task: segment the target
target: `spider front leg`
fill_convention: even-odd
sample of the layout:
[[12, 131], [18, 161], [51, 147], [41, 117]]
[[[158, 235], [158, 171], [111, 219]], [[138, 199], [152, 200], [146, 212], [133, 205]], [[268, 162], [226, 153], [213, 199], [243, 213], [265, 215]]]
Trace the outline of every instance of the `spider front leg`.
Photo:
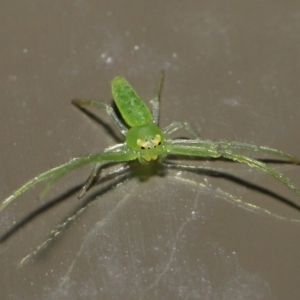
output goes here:
[[300, 190], [297, 188], [295, 186], [287, 177], [273, 168], [268, 166], [264, 163], [255, 159], [242, 155], [234, 153], [229, 152], [227, 153], [222, 153], [222, 156], [231, 160], [246, 164], [250, 166], [258, 169], [273, 176], [275, 178], [284, 184], [297, 194], [300, 198]]
[[201, 141], [201, 145], [198, 141], [174, 140], [166, 140], [165, 145], [166, 149], [169, 154], [175, 154], [198, 157], [217, 158], [222, 157], [245, 164], [252, 167], [269, 174], [279, 181], [284, 184], [296, 194], [300, 197], [300, 190], [284, 175], [273, 168], [268, 166], [262, 162], [247, 156], [239, 154], [229, 150], [223, 150], [219, 148], [218, 142], [205, 141]]
[[16, 190], [9, 196], [0, 204], [0, 211], [2, 211], [5, 207], [30, 188], [34, 186], [38, 183], [44, 181], [49, 180], [43, 190], [44, 195], [52, 185], [60, 178], [74, 170], [84, 166], [88, 164], [98, 164], [117, 163], [126, 162], [137, 159], [136, 153], [124, 148], [124, 151], [115, 151], [100, 153], [90, 154], [83, 157], [74, 158], [63, 164], [53, 168], [33, 178]]

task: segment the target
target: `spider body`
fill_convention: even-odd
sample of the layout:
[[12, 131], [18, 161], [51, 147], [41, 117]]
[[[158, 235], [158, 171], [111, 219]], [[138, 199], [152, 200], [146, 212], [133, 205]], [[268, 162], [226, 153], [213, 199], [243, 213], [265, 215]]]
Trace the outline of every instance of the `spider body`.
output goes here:
[[126, 137], [125, 143], [130, 149], [130, 151], [134, 152], [141, 163], [143, 163], [155, 160], [161, 155], [165, 156], [166, 152], [163, 143], [164, 141], [163, 137], [164, 137], [163, 133], [153, 119], [153, 117], [148, 107], [131, 86], [123, 77], [115, 77], [112, 82], [112, 93], [116, 104], [122, 117], [127, 125], [131, 127], [127, 132], [126, 130], [124, 134]]
[[[75, 158], [63, 164], [49, 170], [33, 178], [23, 185], [1, 203], [0, 207], [0, 211], [25, 191], [39, 182], [49, 180], [42, 191], [43, 194], [59, 179], [73, 170], [88, 164], [94, 164], [93, 170], [88, 178], [79, 195], [79, 198], [83, 197], [86, 192], [92, 184], [95, 178], [103, 166], [109, 163], [117, 163], [126, 162], [138, 159], [142, 164], [146, 164], [153, 160], [158, 160], [163, 163], [168, 154], [196, 157], [218, 158], [222, 157], [230, 160], [239, 162], [267, 173], [271, 175], [280, 182], [284, 184], [300, 197], [300, 190], [285, 176], [273, 168], [260, 161], [239, 152], [248, 151], [260, 152], [277, 156], [285, 159], [289, 162], [298, 164], [299, 160], [294, 156], [272, 148], [244, 143], [229, 141], [213, 141], [204, 139], [200, 139], [187, 123], [174, 122], [162, 130], [158, 127], [159, 107], [159, 102], [163, 81], [164, 74], [161, 72], [158, 82], [154, 98], [150, 101], [152, 108], [152, 113], [128, 82], [122, 77], [115, 77], [112, 82], [112, 93], [116, 104], [122, 117], [126, 124], [120, 120], [111, 106], [95, 100], [73, 100], [72, 103], [76, 106], [80, 107], [88, 105], [100, 108], [105, 108], [109, 116], [115, 125], [124, 136], [125, 142], [121, 144], [117, 144], [106, 149], [101, 153], [90, 154], [83, 157]], [[181, 127], [195, 137], [194, 139], [171, 139], [167, 137]]]

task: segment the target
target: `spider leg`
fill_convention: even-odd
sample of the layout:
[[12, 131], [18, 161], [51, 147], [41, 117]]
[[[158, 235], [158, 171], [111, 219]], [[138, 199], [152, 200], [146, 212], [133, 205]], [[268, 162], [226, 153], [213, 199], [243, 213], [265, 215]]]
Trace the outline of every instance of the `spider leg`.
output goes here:
[[[92, 184], [94, 179], [97, 175], [102, 167], [109, 163], [110, 162], [103, 162], [105, 163], [101, 163], [95, 164], [90, 175], [87, 180], [85, 184], [82, 188], [78, 196], [78, 199], [81, 199], [85, 194], [89, 188]], [[61, 174], [61, 175], [58, 173], [52, 177], [51, 178], [39, 193], [40, 198], [42, 198], [53, 184], [62, 176], [65, 174]], [[103, 152], [107, 153], [112, 152], [116, 152], [122, 149], [125, 150], [124, 148], [125, 148], [124, 144], [117, 144], [108, 148]]]
[[[78, 199], [81, 199], [85, 194], [93, 183], [95, 178], [99, 173], [102, 167], [103, 167], [110, 162], [103, 162], [105, 163], [101, 163], [95, 164], [93, 168], [91, 173], [86, 182], [81, 189], [78, 195]], [[126, 147], [125, 144], [116, 144], [116, 145], [109, 147], [105, 149], [104, 153], [112, 153], [122, 151], [126, 151]], [[51, 178], [42, 190], [39, 196], [43, 196], [52, 185], [60, 178], [55, 176]]]
[[124, 148], [124, 151], [119, 152], [117, 151], [113, 152], [109, 152], [90, 154], [83, 157], [74, 158], [63, 164], [49, 170], [37, 176], [30, 180], [15, 191], [0, 204], [0, 212], [9, 204], [20, 195], [30, 188], [34, 186], [39, 182], [41, 182], [50, 179], [43, 190], [42, 194], [45, 194], [50, 187], [55, 182], [63, 176], [67, 174], [73, 170], [88, 164], [92, 163], [97, 164], [116, 163], [125, 162], [136, 159], [137, 155], [129, 150]]
[[199, 135], [196, 132], [189, 124], [190, 123], [184, 122], [172, 122], [171, 124], [166, 127], [163, 131], [164, 134], [169, 135], [174, 132], [182, 128], [184, 128], [190, 135], [196, 139], [199, 139]]
[[271, 175], [279, 181], [283, 183], [300, 197], [300, 190], [296, 188], [292, 182], [284, 175], [273, 168], [268, 166], [264, 163], [255, 159], [227, 150], [220, 149], [218, 142], [212, 142], [210, 141], [205, 144], [205, 142], [199, 143], [195, 143], [198, 141], [189, 141], [194, 143], [187, 144], [184, 140], [165, 140], [165, 145], [166, 149], [169, 154], [175, 154], [191, 156], [198, 157], [207, 157], [218, 158], [222, 157], [245, 164], [262, 171]]
[[[38, 246], [36, 248], [34, 251], [24, 257], [19, 263], [19, 267], [21, 267], [25, 265], [30, 259], [38, 254], [44, 249], [45, 249], [55, 240], [62, 234], [64, 230], [82, 214], [93, 202], [94, 201], [89, 201], [88, 203], [81, 207], [74, 213], [70, 216], [62, 223], [56, 226], [56, 228], [50, 232], [50, 236], [42, 243]], [[130, 166], [123, 166], [115, 170], [114, 170], [104, 175], [102, 178], [103, 179], [109, 178], [113, 176], [120, 176], [117, 178], [124, 177], [125, 180], [127, 175], [125, 172], [127, 172]], [[118, 181], [120, 182], [122, 179]]]
[[150, 100], [150, 103], [152, 107], [152, 109], [153, 123], [158, 124], [159, 114], [159, 107], [161, 95], [164, 79], [164, 72], [162, 69], [160, 73], [158, 79], [156, 88], [154, 98]]
[[81, 208], [75, 213], [70, 217], [66, 219], [62, 224], [57, 225], [56, 229], [51, 231], [50, 234], [49, 238], [48, 238], [42, 243], [38, 246], [37, 246], [35, 250], [27, 255], [23, 258], [21, 260], [18, 265], [18, 267], [21, 267], [25, 265], [31, 258], [35, 256], [42, 251], [42, 250], [47, 248], [55, 239], [59, 237], [67, 226], [71, 223], [76, 220], [76, 219], [88, 206], [88, 205]]
[[230, 152], [224, 152], [226, 153], [222, 153], [222, 156], [231, 160], [246, 164], [250, 166], [258, 169], [273, 176], [275, 178], [284, 184], [297, 194], [300, 198], [300, 190], [297, 188], [295, 186], [287, 177], [273, 168], [268, 166], [264, 163], [252, 158], [242, 155]]
[[171, 141], [173, 145], [178, 145], [190, 147], [195, 147], [199, 149], [210, 149], [224, 151], [231, 151], [236, 149], [246, 151], [262, 152], [263, 153], [275, 155], [279, 157], [282, 157], [294, 163], [299, 163], [299, 159], [292, 155], [273, 148], [268, 147], [264, 146], [260, 146], [246, 143], [229, 141], [215, 141], [199, 139], [191, 140], [176, 139]]
[[296, 157], [290, 154], [284, 152], [277, 149], [271, 148], [270, 147], [254, 145], [246, 143], [236, 142], [221, 141], [216, 143], [222, 147], [222, 149], [229, 149], [227, 150], [234, 149], [238, 149], [252, 151], [265, 153], [275, 155], [279, 157], [282, 157], [287, 159], [294, 163], [298, 164], [300, 160]]
[[[82, 187], [80, 192], [78, 196], [78, 199], [80, 199], [85, 195], [87, 191], [93, 183], [95, 178], [100, 172], [102, 167], [108, 163], [98, 163], [100, 164], [95, 164], [92, 170], [92, 171], [83, 187]], [[105, 152], [105, 153], [110, 152], [115, 152], [124, 150], [124, 144], [117, 144], [106, 149]]]
[[71, 101], [74, 106], [80, 107], [79, 108], [83, 106], [93, 106], [99, 108], [105, 108], [108, 115], [115, 125], [125, 137], [128, 130], [126, 126], [123, 123], [118, 117], [115, 112], [111, 106], [102, 102], [91, 99], [76, 99]]
[[89, 188], [92, 184], [95, 178], [99, 172], [101, 168], [105, 164], [95, 164], [90, 175], [89, 176], [86, 182], [82, 187], [78, 195], [78, 199], [81, 199], [86, 193]]

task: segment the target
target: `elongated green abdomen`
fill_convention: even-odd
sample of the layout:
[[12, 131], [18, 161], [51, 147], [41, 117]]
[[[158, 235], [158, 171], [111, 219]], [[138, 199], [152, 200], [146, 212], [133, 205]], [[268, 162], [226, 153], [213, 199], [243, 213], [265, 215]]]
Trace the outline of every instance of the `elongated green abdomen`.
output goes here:
[[152, 116], [149, 109], [142, 99], [138, 95], [128, 82], [122, 77], [115, 77], [112, 82], [112, 93], [116, 104], [124, 120], [129, 126], [133, 127], [142, 125], [148, 123], [152, 122]]

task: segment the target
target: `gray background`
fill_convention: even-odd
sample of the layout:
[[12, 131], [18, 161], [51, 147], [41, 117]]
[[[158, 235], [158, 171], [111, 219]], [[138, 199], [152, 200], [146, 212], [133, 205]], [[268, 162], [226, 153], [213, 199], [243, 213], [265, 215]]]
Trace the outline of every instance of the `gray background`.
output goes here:
[[[47, 169], [79, 156], [100, 151], [116, 142], [110, 133], [69, 104], [73, 98], [96, 98], [111, 103], [110, 82], [115, 75], [125, 76], [145, 100], [151, 99], [159, 70], [164, 67], [166, 75], [161, 108], [161, 127], [175, 121], [188, 121], [204, 138], [243, 141], [270, 146], [300, 156], [298, 137], [300, 124], [299, 109], [300, 1], [146, 1], [33, 1], [2, 1], [0, 13], [0, 76], [1, 116], [0, 195], [3, 199], [24, 182]], [[174, 170], [162, 177], [155, 174], [143, 182], [136, 176], [115, 188], [108, 188], [107, 193], [100, 184], [91, 191], [90, 197], [100, 196], [47, 248], [21, 268], [17, 268], [19, 261], [49, 237], [50, 232], [74, 213], [83, 202], [77, 200], [75, 192], [37, 215], [22, 226], [0, 245], [0, 299], [298, 299], [300, 290], [300, 224], [292, 219], [300, 220], [300, 211], [280, 201], [279, 196], [299, 204], [298, 198], [285, 187], [267, 175], [236, 163], [203, 160], [194, 164], [218, 169], [246, 182]], [[63, 179], [41, 201], [37, 197], [40, 185], [24, 195], [0, 214], [1, 235], [7, 233], [14, 224], [81, 183], [87, 178], [90, 168], [86, 167]], [[300, 186], [299, 168], [292, 165], [276, 164], [277, 168]], [[104, 111], [95, 111], [102, 120], [110, 123]], [[262, 208], [258, 209], [231, 200], [235, 198]]]

